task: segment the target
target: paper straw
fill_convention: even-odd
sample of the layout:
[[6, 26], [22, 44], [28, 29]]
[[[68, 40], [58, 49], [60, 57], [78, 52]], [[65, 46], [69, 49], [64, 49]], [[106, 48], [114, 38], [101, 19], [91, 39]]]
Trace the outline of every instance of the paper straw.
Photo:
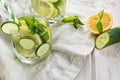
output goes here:
[[20, 25], [20, 24], [17, 18], [14, 13], [10, 8], [7, 3], [3, 0], [0, 0], [2, 4], [5, 9], [10, 15], [12, 19], [16, 22], [16, 24]]

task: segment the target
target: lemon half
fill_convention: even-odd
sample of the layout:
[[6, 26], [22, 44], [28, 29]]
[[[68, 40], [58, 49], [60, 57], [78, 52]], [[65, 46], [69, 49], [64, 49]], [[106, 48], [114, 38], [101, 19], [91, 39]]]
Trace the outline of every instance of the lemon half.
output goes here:
[[[101, 20], [103, 27], [103, 32], [108, 30], [111, 29], [111, 28], [113, 24], [113, 20], [112, 16], [108, 13], [104, 13], [102, 19]], [[94, 19], [97, 18], [98, 18], [98, 14], [94, 14], [96, 15], [92, 15], [88, 20], [88, 26], [91, 33], [95, 34], [99, 34], [99, 33], [96, 26], [98, 22], [98, 21]]]

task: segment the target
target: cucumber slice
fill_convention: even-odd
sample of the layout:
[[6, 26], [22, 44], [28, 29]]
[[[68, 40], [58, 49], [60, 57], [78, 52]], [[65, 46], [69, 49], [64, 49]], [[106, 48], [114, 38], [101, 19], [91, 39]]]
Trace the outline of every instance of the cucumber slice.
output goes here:
[[95, 42], [97, 50], [98, 49], [102, 49], [113, 44], [120, 42], [120, 28], [116, 27], [118, 28], [114, 28], [106, 32], [105, 32], [98, 36]]
[[40, 45], [36, 50], [35, 55], [36, 53], [36, 56], [40, 57], [47, 53], [50, 47], [48, 43], [47, 43]]
[[24, 37], [25, 38], [21, 38], [19, 41], [20, 46], [24, 49], [32, 49], [34, 47], [35, 43], [35, 42], [32, 38]]
[[19, 30], [19, 28], [17, 24], [13, 22], [9, 22], [11, 21], [7, 22], [4, 22], [1, 26], [1, 30], [2, 28], [3, 33], [10, 35], [13, 33], [11, 32], [18, 32]]

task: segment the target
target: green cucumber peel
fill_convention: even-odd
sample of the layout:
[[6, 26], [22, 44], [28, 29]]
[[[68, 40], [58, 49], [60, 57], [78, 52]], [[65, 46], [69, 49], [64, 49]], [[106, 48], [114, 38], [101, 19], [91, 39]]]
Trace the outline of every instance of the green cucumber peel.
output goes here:
[[[96, 46], [97, 50], [98, 48], [99, 50], [112, 45], [116, 43], [120, 42], [120, 27], [115, 27], [117, 28], [114, 28], [103, 33], [98, 36], [95, 41]], [[103, 46], [100, 46], [101, 44]], [[105, 35], [105, 36], [104, 37], [104, 35]], [[101, 41], [102, 41], [102, 42], [101, 43]], [[99, 44], [100, 42], [100, 45]]]

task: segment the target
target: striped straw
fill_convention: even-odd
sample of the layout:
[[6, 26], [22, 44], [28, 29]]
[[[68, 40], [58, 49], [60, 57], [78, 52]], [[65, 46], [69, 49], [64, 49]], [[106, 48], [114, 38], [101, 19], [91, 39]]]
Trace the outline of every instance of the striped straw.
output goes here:
[[6, 11], [7, 9], [7, 11], [10, 15], [12, 19], [16, 22], [16, 24], [20, 25], [19, 21], [18, 20], [14, 13], [10, 8], [7, 3], [3, 0], [0, 0], [5, 9]]

